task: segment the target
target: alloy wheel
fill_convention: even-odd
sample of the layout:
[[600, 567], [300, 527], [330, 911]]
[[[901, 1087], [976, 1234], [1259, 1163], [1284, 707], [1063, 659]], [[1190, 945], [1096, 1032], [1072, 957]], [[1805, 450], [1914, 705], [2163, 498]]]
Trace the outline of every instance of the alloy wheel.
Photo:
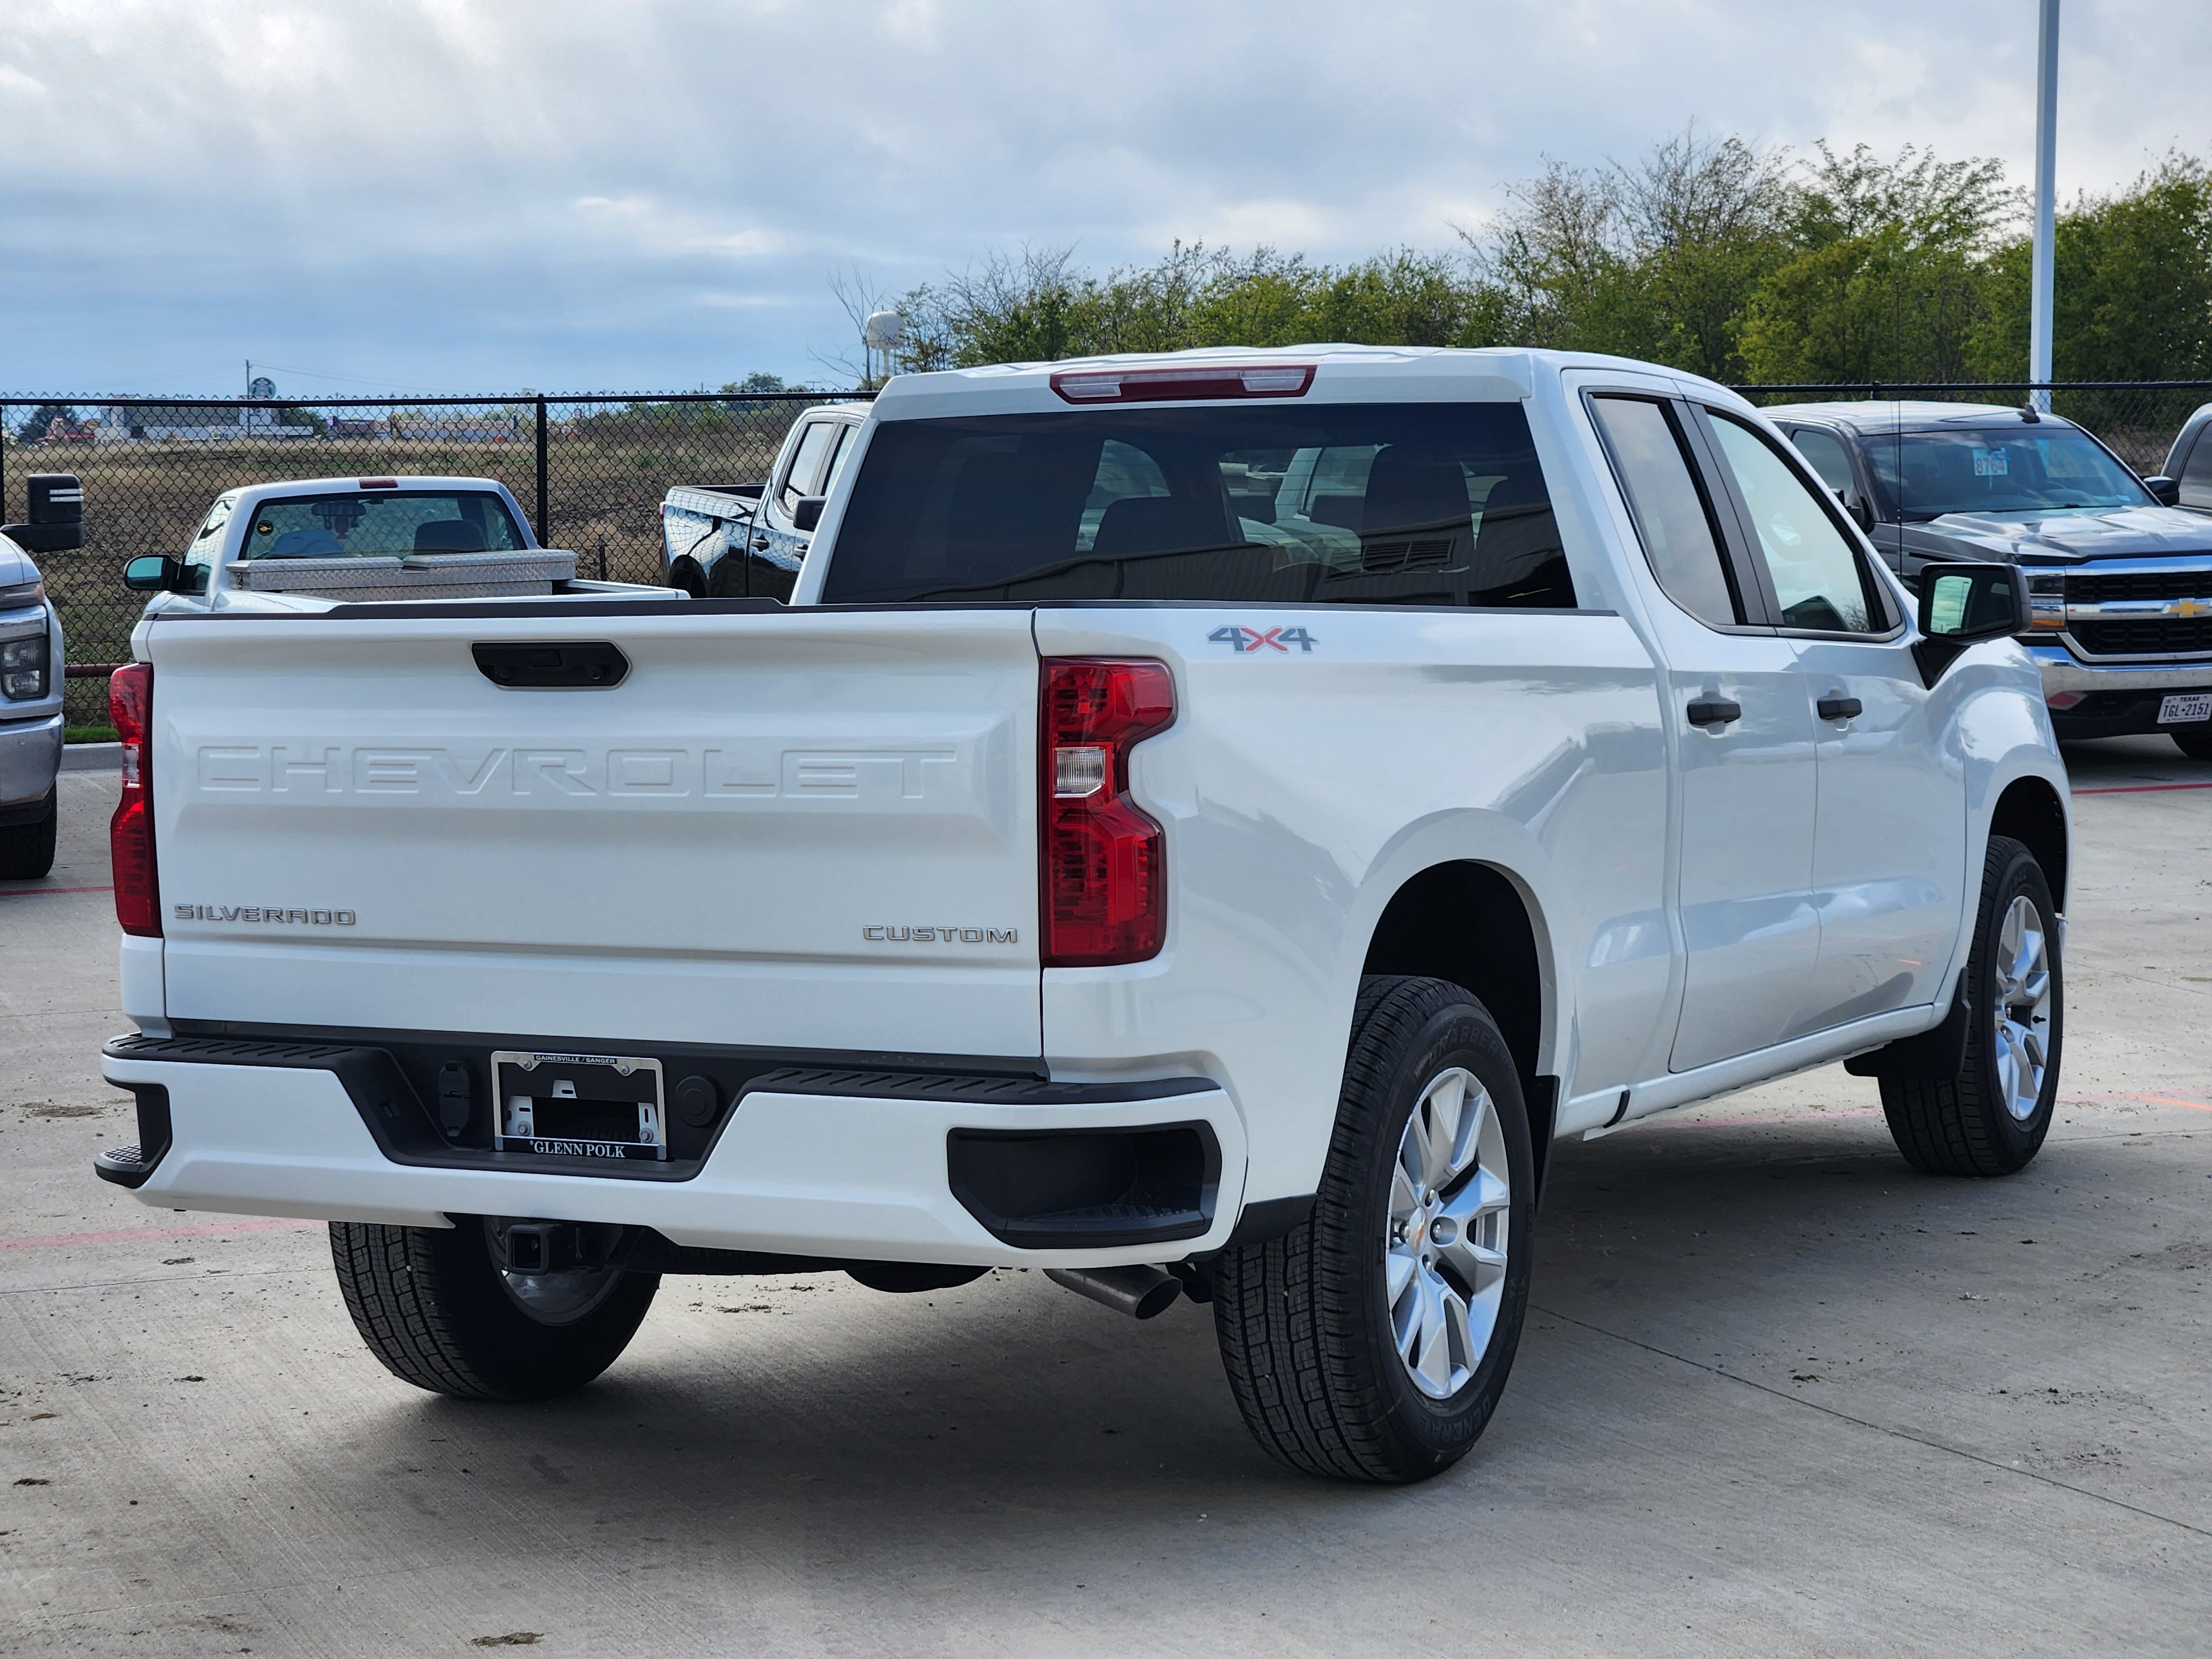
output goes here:
[[1431, 1399], [1449, 1400], [1468, 1384], [1486, 1352], [1497, 1322], [1506, 1277], [1510, 1186], [1504, 1135], [1491, 1097], [1470, 1072], [1455, 1066], [1441, 1073], [1425, 1086], [1405, 1126], [1392, 1175], [1383, 1271], [1395, 1346], [1412, 1382]]
[[2001, 923], [1996, 954], [1994, 1011], [1995, 1070], [2006, 1109], [2014, 1120], [2024, 1122], [2033, 1117], [2040, 1103], [2049, 1064], [2050, 1018], [2053, 985], [2049, 949], [2040, 911], [2028, 895], [2014, 896]]

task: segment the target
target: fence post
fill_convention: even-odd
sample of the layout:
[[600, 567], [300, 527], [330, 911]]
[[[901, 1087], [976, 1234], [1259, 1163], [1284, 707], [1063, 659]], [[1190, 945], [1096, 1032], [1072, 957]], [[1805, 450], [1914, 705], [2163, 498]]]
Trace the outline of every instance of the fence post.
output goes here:
[[548, 539], [548, 445], [546, 399], [541, 395], [536, 398], [536, 504], [534, 532], [540, 546], [550, 545]]

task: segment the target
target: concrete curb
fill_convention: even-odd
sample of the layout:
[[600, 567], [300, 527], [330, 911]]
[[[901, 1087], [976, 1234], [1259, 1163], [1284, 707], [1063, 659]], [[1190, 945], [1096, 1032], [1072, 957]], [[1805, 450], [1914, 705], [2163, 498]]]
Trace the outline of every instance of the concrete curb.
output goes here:
[[119, 770], [121, 744], [118, 742], [100, 744], [72, 744], [64, 747], [60, 769], [64, 772]]

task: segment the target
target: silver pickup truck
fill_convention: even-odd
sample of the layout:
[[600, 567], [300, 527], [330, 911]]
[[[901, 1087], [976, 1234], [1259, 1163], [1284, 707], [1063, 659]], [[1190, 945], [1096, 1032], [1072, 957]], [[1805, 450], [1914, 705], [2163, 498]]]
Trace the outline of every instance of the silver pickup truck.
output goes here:
[[35, 474], [28, 481], [29, 522], [0, 526], [0, 879], [34, 879], [46, 875], [53, 861], [58, 817], [57, 778], [64, 744], [64, 641], [60, 622], [31, 553], [70, 550], [82, 545], [82, 489], [78, 478], [70, 474]]

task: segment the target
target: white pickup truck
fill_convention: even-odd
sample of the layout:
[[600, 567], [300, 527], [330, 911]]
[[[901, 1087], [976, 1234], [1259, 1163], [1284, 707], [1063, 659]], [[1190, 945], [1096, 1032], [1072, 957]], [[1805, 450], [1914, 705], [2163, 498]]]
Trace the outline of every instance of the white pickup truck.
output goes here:
[[1463, 1454], [1498, 1402], [1521, 1331], [1549, 1145], [1838, 1060], [1875, 1078], [1904, 1157], [1936, 1175], [2016, 1171], [2044, 1139], [2059, 1077], [2069, 800], [2010, 565], [1948, 566], [1912, 604], [1818, 478], [1752, 408], [1710, 382], [1605, 357], [1327, 346], [998, 368], [893, 380], [856, 434], [789, 602], [606, 592], [385, 605], [171, 593], [140, 628], [114, 695], [127, 765], [114, 836], [124, 1005], [141, 1030], [106, 1046], [106, 1076], [137, 1097], [140, 1138], [98, 1165], [151, 1206], [328, 1218], [341, 1286], [365, 1340], [399, 1377], [458, 1396], [523, 1399], [583, 1385], [622, 1352], [666, 1273], [842, 1270], [882, 1291], [928, 1290], [1020, 1265], [1139, 1316], [1185, 1295], [1212, 1303], [1231, 1389], [1261, 1443], [1295, 1468], [1346, 1479], [1418, 1480]]

